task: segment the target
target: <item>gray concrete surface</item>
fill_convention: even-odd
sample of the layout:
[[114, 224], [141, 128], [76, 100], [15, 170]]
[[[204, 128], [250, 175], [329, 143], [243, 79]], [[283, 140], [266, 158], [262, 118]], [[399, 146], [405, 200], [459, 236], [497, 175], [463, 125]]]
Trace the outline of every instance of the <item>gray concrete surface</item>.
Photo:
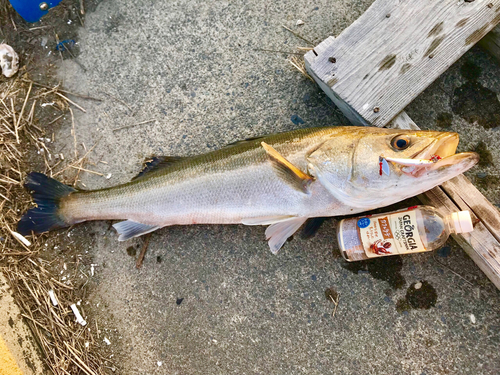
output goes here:
[[[107, 348], [119, 374], [494, 374], [499, 373], [499, 293], [463, 251], [452, 242], [437, 255], [427, 254], [389, 260], [385, 263], [347, 267], [337, 254], [334, 220], [325, 223], [314, 238], [307, 240], [295, 236], [276, 257], [269, 252], [262, 227], [226, 226], [199, 226], [166, 228], [153, 233], [143, 268], [136, 271], [134, 252], [138, 253], [143, 239], [120, 243], [108, 223], [87, 223], [53, 236], [54, 244], [65, 237], [91, 256], [96, 272], [90, 280], [90, 292], [82, 305], [93, 328], [98, 321], [100, 342], [105, 336], [112, 342]], [[280, 27], [284, 24], [316, 43], [350, 25], [372, 1], [312, 0], [207, 2], [191, 0], [168, 2], [108, 0], [87, 16], [85, 27], [79, 31], [79, 64], [67, 59], [59, 70], [67, 89], [105, 98], [102, 103], [78, 100], [88, 111], [84, 115], [74, 108], [79, 154], [97, 142], [87, 167], [112, 176], [108, 179], [82, 172], [81, 182], [90, 189], [124, 183], [137, 173], [144, 158], [152, 154], [183, 155], [202, 153], [246, 137], [304, 127], [346, 124], [344, 119], [317, 86], [292, 69], [283, 54], [255, 50], [262, 49], [291, 51], [308, 44]], [[477, 84], [500, 93], [499, 69], [487, 55], [474, 50], [407, 108], [410, 115], [422, 128], [437, 128], [437, 120], [462, 134], [462, 148], [471, 149], [482, 139], [491, 152], [493, 165], [500, 159], [496, 129], [468, 123], [452, 106], [453, 89], [466, 82], [459, 69], [468, 58], [483, 70]], [[484, 172], [489, 182], [481, 187], [498, 204], [498, 168], [491, 164], [471, 172], [471, 179]], [[404, 298], [413, 283], [425, 279], [432, 287], [413, 305], [430, 309], [409, 309]], [[55, 150], [63, 147], [66, 156], [74, 152], [70, 120], [56, 134]], [[325, 290], [333, 286], [341, 294], [336, 316], [332, 318], [333, 304], [325, 298]], [[156, 121], [116, 131], [112, 129], [152, 119]], [[298, 18], [306, 21], [303, 27], [294, 26]], [[90, 264], [82, 264], [82, 272], [89, 273]]]

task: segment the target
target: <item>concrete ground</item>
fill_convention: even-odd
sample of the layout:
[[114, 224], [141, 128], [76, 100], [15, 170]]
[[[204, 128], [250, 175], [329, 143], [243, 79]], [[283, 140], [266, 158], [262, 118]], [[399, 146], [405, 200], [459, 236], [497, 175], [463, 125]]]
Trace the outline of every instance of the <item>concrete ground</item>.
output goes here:
[[[90, 291], [82, 305], [99, 340], [110, 339], [106, 348], [120, 374], [421, 374], [498, 374], [499, 366], [500, 293], [452, 240], [439, 253], [391, 258], [378, 263], [346, 265], [337, 254], [334, 220], [329, 220], [309, 241], [296, 236], [274, 257], [264, 241], [264, 228], [239, 226], [190, 226], [166, 228], [153, 233], [142, 269], [135, 269], [135, 259], [144, 239], [120, 242], [109, 223], [88, 223], [50, 237], [55, 245], [74, 246], [91, 257], [95, 272], [89, 283]], [[76, 100], [88, 111], [84, 114], [74, 108], [78, 154], [95, 144], [88, 166], [110, 179], [82, 172], [80, 181], [88, 188], [100, 188], [126, 182], [140, 170], [142, 161], [151, 154], [188, 155], [206, 152], [247, 137], [305, 127], [346, 124], [346, 120], [317, 86], [292, 68], [284, 54], [264, 50], [292, 51], [308, 44], [281, 27], [288, 26], [315, 44], [347, 27], [372, 3], [368, 0], [205, 1], [183, 0], [169, 2], [108, 0], [89, 13], [76, 41], [81, 52], [76, 60], [65, 60], [59, 72], [66, 89], [104, 98], [103, 102]], [[466, 56], [408, 107], [408, 113], [423, 128], [456, 130], [462, 134], [462, 149], [473, 149], [483, 140], [483, 151], [491, 153], [491, 164], [476, 169], [469, 175], [494, 202], [498, 203], [498, 170], [495, 165], [500, 159], [496, 128], [482, 125], [481, 108], [497, 108], [499, 100], [482, 104], [500, 91], [499, 68], [488, 56], [477, 49]], [[67, 157], [74, 152], [70, 119], [55, 135], [55, 149], [63, 149]], [[470, 90], [477, 95], [477, 117], [467, 117], [456, 103], [471, 97]], [[340, 302], [333, 318], [334, 305], [324, 295], [329, 287], [340, 293]], [[479, 75], [468, 77], [461, 68], [468, 61]], [[89, 275], [90, 263], [80, 269]], [[417, 294], [413, 285], [423, 282]], [[306, 25], [295, 26], [300, 18]]]

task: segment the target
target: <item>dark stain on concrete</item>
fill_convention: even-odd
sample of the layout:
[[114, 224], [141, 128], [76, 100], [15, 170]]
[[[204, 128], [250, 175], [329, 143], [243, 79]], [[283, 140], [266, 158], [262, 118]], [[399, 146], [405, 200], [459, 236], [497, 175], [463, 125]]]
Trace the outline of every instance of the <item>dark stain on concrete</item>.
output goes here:
[[389, 54], [383, 59], [379, 65], [379, 71], [387, 70], [389, 69], [395, 64], [397, 55], [393, 54]]
[[126, 250], [128, 255], [132, 257], [135, 257], [136, 255], [136, 248], [132, 247], [134, 246], [129, 246]]
[[489, 26], [490, 25], [486, 24], [472, 33], [469, 37], [466, 38], [465, 43], [466, 46], [471, 44], [475, 44], [481, 39], [485, 36], [488, 31]]
[[441, 36], [434, 39], [427, 50], [424, 55], [424, 57], [427, 57], [432, 54], [436, 49], [442, 42], [444, 40], [445, 36]]
[[[427, 281], [423, 280], [423, 281], [416, 282], [411, 284], [407, 291], [405, 298], [400, 299], [396, 304], [396, 308], [398, 312], [407, 311], [411, 309], [429, 309], [435, 306], [437, 301], [437, 293], [434, 287]], [[417, 285], [418, 289], [414, 287]]]
[[[335, 288], [331, 287], [330, 287], [325, 290], [325, 296], [326, 298], [329, 302], [337, 301], [338, 297], [338, 293]], [[333, 301], [332, 300], [333, 298]]]
[[430, 30], [427, 36], [429, 38], [433, 36], [438, 35], [443, 29], [443, 23], [445, 22], [439, 22]]
[[458, 23], [454, 26], [457, 28], [463, 27], [468, 21], [470, 19], [467, 17], [468, 18], [464, 18], [457, 22]]
[[387, 281], [392, 288], [396, 289], [400, 289], [407, 283], [401, 273], [403, 263], [400, 256], [389, 256], [387, 257], [376, 258], [372, 260], [348, 263], [343, 264], [342, 267], [352, 272], [357, 274], [361, 271], [367, 272], [374, 278], [380, 280]]
[[497, 176], [487, 174], [483, 176], [478, 174], [476, 179], [474, 180], [474, 184], [478, 187], [480, 187], [485, 189], [497, 187], [500, 183], [500, 178]]
[[478, 166], [485, 167], [487, 167], [495, 164], [493, 162], [493, 157], [487, 146], [484, 141], [480, 141], [473, 150], [477, 153], [478, 153], [480, 157], [479, 161]]
[[454, 89], [451, 104], [452, 111], [470, 123], [476, 122], [485, 128], [491, 128], [500, 126], [500, 103], [495, 92], [481, 85], [477, 80], [481, 73], [481, 69], [473, 63], [468, 60], [460, 69], [462, 75], [468, 82]]
[[438, 114], [436, 120], [436, 125], [441, 128], [449, 128], [452, 124], [453, 115], [450, 113], [444, 112], [442, 112]]
[[412, 67], [412, 64], [406, 63], [404, 64], [403, 64], [400, 70], [400, 75], [404, 74], [405, 73]]

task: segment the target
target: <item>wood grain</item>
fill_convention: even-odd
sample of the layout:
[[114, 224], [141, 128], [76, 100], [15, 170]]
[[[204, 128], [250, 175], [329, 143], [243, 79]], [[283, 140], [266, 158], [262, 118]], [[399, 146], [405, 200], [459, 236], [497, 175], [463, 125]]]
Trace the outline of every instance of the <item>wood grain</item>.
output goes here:
[[500, 60], [500, 26], [496, 26], [493, 30], [488, 33], [478, 44], [485, 49], [491, 54], [499, 60]]
[[306, 67], [308, 71], [335, 103], [354, 124], [384, 126], [400, 112], [421, 92], [461, 56], [500, 22], [500, 0], [476, 0], [472, 2], [461, 0], [376, 0], [364, 14], [336, 38], [330, 38], [306, 55]]

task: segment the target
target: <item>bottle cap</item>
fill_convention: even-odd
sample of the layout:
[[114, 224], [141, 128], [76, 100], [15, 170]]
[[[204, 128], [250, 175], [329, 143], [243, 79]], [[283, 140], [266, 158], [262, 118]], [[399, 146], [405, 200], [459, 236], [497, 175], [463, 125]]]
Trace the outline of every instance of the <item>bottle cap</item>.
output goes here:
[[452, 222], [455, 228], [455, 232], [458, 233], [465, 233], [473, 231], [473, 226], [471, 218], [469, 211], [461, 211], [459, 212], [455, 212], [451, 214], [451, 216]]

